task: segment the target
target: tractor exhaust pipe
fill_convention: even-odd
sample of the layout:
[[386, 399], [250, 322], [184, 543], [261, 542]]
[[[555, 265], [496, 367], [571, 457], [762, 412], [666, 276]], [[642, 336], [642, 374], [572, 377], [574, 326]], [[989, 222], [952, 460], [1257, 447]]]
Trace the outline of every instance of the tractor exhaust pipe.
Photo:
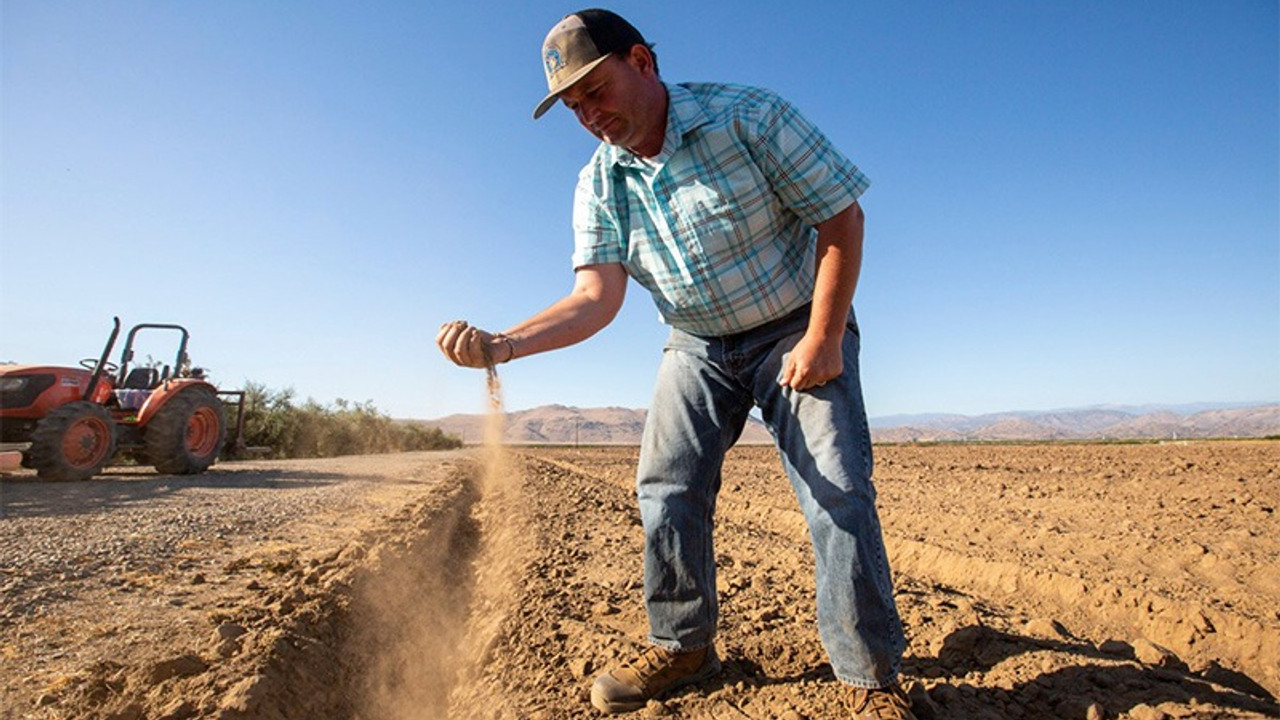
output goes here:
[[113, 318], [114, 322], [114, 327], [99, 359], [83, 396], [83, 400], [91, 400], [95, 389], [104, 371], [105, 366], [121, 328], [120, 318], [117, 316]]

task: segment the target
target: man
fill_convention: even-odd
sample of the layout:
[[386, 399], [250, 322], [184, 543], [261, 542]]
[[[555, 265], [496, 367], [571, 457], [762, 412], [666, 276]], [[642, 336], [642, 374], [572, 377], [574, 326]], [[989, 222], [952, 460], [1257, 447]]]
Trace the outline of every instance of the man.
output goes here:
[[851, 686], [858, 718], [912, 718], [907, 700], [896, 680], [904, 644], [871, 485], [872, 453], [858, 373], [859, 334], [850, 306], [861, 266], [863, 215], [856, 199], [869, 184], [863, 175], [787, 102], [765, 90], [717, 84], [664, 84], [651, 47], [629, 22], [606, 10], [586, 10], [567, 16], [550, 31], [542, 48], [549, 93], [534, 111], [536, 119], [559, 100], [601, 144], [579, 176], [574, 206], [575, 284], [568, 296], [503, 333], [491, 334], [459, 321], [442, 325], [436, 342], [447, 357], [461, 366], [480, 367], [578, 343], [610, 323], [621, 306], [629, 276], [649, 290], [671, 332], [664, 352], [642, 442], [636, 481], [645, 537], [645, 596], [652, 645], [636, 661], [597, 677], [591, 692], [592, 705], [607, 713], [632, 711], [673, 689], [711, 677], [721, 669], [714, 647], [717, 616], [712, 520], [724, 454], [739, 437], [752, 406], [758, 406], [775, 439], [809, 526], [815, 552], [819, 631], [837, 679]]

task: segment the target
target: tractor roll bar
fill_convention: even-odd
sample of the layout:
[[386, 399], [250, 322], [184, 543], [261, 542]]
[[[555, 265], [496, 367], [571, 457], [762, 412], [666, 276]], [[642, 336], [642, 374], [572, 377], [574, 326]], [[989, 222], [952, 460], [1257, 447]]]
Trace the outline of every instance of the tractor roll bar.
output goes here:
[[136, 334], [141, 330], [146, 329], [177, 330], [182, 334], [173, 368], [174, 377], [178, 374], [189, 360], [186, 351], [190, 334], [183, 326], [172, 324], [157, 324], [145, 323], [134, 326], [128, 333], [125, 346], [121, 356], [121, 362], [118, 371], [118, 383], [122, 385], [127, 375], [128, 366], [133, 357], [133, 345]]

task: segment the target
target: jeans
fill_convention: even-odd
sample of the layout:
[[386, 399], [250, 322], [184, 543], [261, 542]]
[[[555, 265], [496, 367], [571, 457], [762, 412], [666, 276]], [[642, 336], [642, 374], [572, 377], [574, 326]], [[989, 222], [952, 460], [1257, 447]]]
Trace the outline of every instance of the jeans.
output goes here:
[[895, 604], [872, 482], [872, 450], [858, 373], [859, 332], [851, 310], [843, 340], [844, 372], [824, 385], [800, 392], [777, 385], [785, 357], [806, 331], [809, 310], [807, 306], [784, 317], [740, 334], [704, 338], [673, 329], [666, 344], [643, 437], [637, 474], [638, 496], [645, 537], [644, 586], [652, 643], [669, 650], [692, 651], [712, 643], [718, 618], [713, 541], [713, 518], [725, 452], [738, 440], [752, 407], [757, 405], [780, 450], [784, 468], [807, 521], [815, 556], [819, 633], [838, 680], [857, 687], [880, 688], [895, 681], [906, 640]]

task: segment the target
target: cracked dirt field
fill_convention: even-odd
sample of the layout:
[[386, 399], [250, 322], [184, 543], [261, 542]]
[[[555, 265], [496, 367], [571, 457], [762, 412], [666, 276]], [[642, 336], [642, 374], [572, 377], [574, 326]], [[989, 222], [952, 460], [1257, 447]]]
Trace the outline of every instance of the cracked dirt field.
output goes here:
[[[224, 463], [202, 476], [178, 478], [119, 468], [90, 483], [50, 484], [19, 473], [0, 482], [0, 718], [332, 718], [336, 720], [429, 720], [437, 718], [576, 718], [597, 716], [585, 699], [593, 676], [639, 646], [646, 631], [640, 588], [639, 520], [632, 485], [634, 447], [508, 448], [496, 458], [482, 450], [304, 461]], [[876, 476], [880, 510], [909, 642], [903, 673], [921, 718], [1255, 718], [1280, 716], [1280, 531], [1280, 441], [1155, 444], [877, 446]], [[723, 675], [635, 713], [637, 717], [811, 720], [848, 717], [849, 694], [830, 676], [814, 625], [811, 558], [805, 529], [772, 447], [739, 447], [727, 461], [717, 524]]]

